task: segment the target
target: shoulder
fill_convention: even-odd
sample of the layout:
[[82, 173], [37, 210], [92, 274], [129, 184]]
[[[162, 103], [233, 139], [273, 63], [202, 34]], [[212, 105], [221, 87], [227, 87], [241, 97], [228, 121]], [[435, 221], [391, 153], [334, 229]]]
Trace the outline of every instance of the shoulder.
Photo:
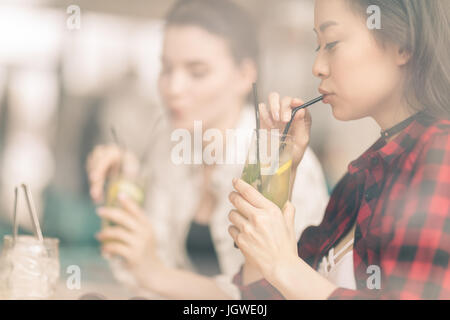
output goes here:
[[419, 140], [417, 148], [420, 152], [418, 159], [419, 163], [426, 164], [438, 164], [440, 163], [449, 165], [450, 157], [450, 120], [440, 119], [442, 120], [430, 119], [426, 119], [423, 123], [427, 126]]

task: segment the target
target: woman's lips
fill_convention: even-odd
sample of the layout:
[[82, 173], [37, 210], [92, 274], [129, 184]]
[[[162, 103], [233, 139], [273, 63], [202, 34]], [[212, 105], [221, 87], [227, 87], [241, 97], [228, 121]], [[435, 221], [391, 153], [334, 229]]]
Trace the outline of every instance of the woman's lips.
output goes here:
[[323, 99], [323, 103], [327, 103], [326, 104], [330, 103], [329, 99], [331, 99], [329, 98], [335, 94], [333, 93], [332, 93], [323, 89], [324, 88], [319, 88], [320, 95], [321, 94], [322, 94], [324, 98]]
[[323, 99], [323, 103], [328, 104], [330, 103], [330, 99], [333, 95], [334, 97], [334, 94], [325, 94]]

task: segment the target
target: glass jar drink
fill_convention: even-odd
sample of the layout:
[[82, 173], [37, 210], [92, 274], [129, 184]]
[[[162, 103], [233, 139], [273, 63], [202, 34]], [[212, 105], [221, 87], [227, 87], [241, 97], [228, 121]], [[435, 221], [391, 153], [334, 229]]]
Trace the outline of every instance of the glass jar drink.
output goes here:
[[[123, 194], [140, 206], [144, 206], [145, 192], [144, 188], [146, 176], [146, 170], [140, 170], [138, 160], [129, 154], [125, 152], [124, 153], [121, 160], [120, 168], [109, 176], [105, 188], [106, 197], [104, 206], [120, 208], [120, 203], [118, 198], [120, 194]], [[102, 223], [102, 229], [113, 224], [109, 221], [103, 218]]]
[[54, 293], [60, 274], [59, 253], [58, 249], [59, 241], [57, 238], [49, 238], [43, 237], [32, 195], [30, 190], [27, 185], [21, 184], [26, 197], [28, 208], [34, 231], [34, 236], [18, 235], [18, 222], [17, 215], [19, 187], [15, 187], [15, 194], [13, 218], [13, 235], [5, 235], [3, 241], [3, 246], [0, 257], [0, 298], [5, 299], [43, 299], [50, 298]]
[[[119, 194], [124, 194], [139, 205], [139, 206], [143, 206], [145, 197], [144, 184], [143, 182], [135, 178], [128, 177], [122, 174], [110, 178], [106, 188], [106, 201], [105, 205], [109, 207], [121, 207], [118, 198]], [[104, 227], [108, 226], [113, 223], [103, 218], [102, 225]]]
[[[255, 129], [252, 139], [246, 161], [241, 178], [259, 191], [268, 199], [275, 203], [281, 209], [289, 198], [291, 190], [291, 180], [292, 156], [293, 146], [292, 137], [288, 135], [283, 136], [278, 130], [260, 130], [258, 140]], [[259, 140], [259, 147], [256, 141]]]
[[55, 238], [44, 238], [42, 242], [32, 236], [21, 235], [14, 240], [11, 235], [5, 235], [3, 241], [2, 252], [0, 258], [0, 297], [3, 299], [46, 299], [52, 296], [55, 290], [60, 274], [59, 252], [58, 248], [59, 240]]

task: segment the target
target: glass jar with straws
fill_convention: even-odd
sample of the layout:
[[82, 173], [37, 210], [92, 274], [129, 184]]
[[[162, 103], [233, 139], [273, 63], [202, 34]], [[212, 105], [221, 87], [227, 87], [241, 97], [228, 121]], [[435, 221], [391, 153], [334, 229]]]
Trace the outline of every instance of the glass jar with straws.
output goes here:
[[51, 297], [55, 290], [60, 274], [59, 251], [59, 239], [55, 238], [44, 238], [42, 233], [31, 193], [27, 185], [21, 184], [25, 194], [30, 215], [33, 224], [34, 236], [22, 235], [18, 235], [17, 209], [19, 188], [15, 187], [15, 194], [13, 220], [13, 235], [5, 235], [3, 241], [3, 246], [0, 258], [0, 297], [3, 299], [46, 299]]

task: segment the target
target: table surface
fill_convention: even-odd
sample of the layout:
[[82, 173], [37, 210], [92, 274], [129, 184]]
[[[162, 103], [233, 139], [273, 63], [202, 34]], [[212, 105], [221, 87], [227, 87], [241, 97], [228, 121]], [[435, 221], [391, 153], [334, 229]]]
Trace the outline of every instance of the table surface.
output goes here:
[[[91, 246], [77, 247], [61, 247], [59, 252], [61, 269], [60, 270], [60, 278], [54, 294], [50, 299], [59, 300], [69, 300], [78, 299], [82, 296], [91, 293], [103, 295], [106, 299], [117, 299], [121, 300], [133, 298], [140, 295], [136, 292], [127, 288], [116, 281], [113, 276], [106, 260], [100, 254], [99, 247]], [[73, 269], [67, 268], [70, 266], [78, 266], [80, 271], [80, 287], [71, 289], [71, 282], [69, 277], [73, 276]], [[151, 294], [145, 297], [150, 298]]]

